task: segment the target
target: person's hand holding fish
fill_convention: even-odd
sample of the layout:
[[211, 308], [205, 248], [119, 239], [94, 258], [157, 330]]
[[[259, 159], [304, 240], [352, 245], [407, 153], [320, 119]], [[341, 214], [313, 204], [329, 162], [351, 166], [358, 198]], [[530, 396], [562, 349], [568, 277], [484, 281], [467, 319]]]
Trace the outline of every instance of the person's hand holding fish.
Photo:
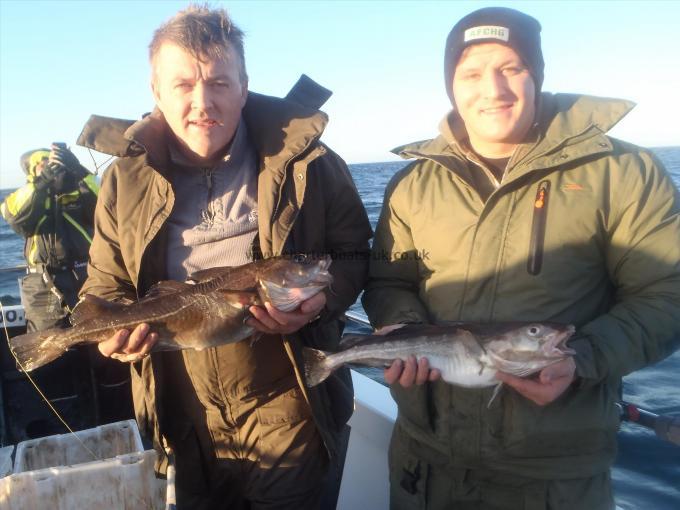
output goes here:
[[428, 381], [432, 382], [441, 378], [441, 373], [439, 369], [431, 368], [427, 357], [423, 357], [417, 358], [413, 355], [409, 355], [405, 360], [398, 359], [394, 360], [390, 367], [384, 370], [384, 379], [390, 386], [398, 381], [400, 385], [406, 388], [410, 387], [414, 384], [421, 385]]
[[285, 312], [278, 309], [269, 302], [265, 302], [263, 306], [251, 306], [249, 312], [253, 317], [247, 320], [246, 324], [258, 331], [267, 334], [289, 334], [297, 331], [319, 316], [326, 304], [326, 295], [322, 292], [318, 293], [300, 304], [299, 308], [290, 312]]
[[[423, 356], [417, 359], [415, 355], [410, 355], [404, 360], [399, 358], [395, 359], [389, 367], [384, 369], [384, 378], [387, 384], [391, 385], [397, 382], [406, 388], [410, 387], [414, 384], [421, 385], [429, 381], [435, 381], [441, 378], [441, 372], [435, 368], [430, 368], [429, 360]], [[373, 334], [380, 335], [385, 335], [406, 325], [407, 324], [397, 324], [395, 325], [385, 326], [376, 330]]]
[[[519, 377], [499, 370], [495, 376], [498, 381], [506, 384], [525, 397], [542, 406], [550, 403], [557, 399], [569, 386], [575, 380], [575, 362], [571, 356], [544, 368], [538, 373], [536, 378]], [[384, 369], [384, 380], [390, 385], [397, 383], [406, 388], [416, 385], [421, 385], [429, 381], [435, 381], [441, 378], [441, 373], [439, 369], [431, 367], [427, 357], [421, 357], [417, 358], [413, 355], [409, 355], [405, 360], [395, 359], [389, 368]], [[403, 325], [399, 324], [382, 328], [374, 333], [380, 335], [397, 329]]]
[[541, 406], [547, 405], [555, 400], [569, 387], [576, 377], [575, 371], [576, 367], [573, 357], [570, 357], [548, 366], [540, 371], [536, 379], [530, 379], [518, 377], [501, 371], [497, 372], [496, 377], [497, 379], [516, 390], [517, 392]]
[[141, 360], [149, 353], [158, 340], [158, 334], [154, 332], [150, 332], [150, 326], [143, 322], [133, 329], [132, 332], [126, 329], [120, 330], [114, 333], [109, 339], [99, 343], [98, 348], [101, 354], [105, 356], [110, 357], [122, 362], [132, 362]]

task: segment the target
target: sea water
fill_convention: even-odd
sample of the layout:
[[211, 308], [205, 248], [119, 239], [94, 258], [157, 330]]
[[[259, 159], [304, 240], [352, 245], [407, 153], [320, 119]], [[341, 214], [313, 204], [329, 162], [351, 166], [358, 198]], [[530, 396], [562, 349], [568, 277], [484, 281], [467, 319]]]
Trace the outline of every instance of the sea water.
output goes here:
[[[619, 454], [612, 473], [617, 504], [623, 510], [677, 510], [680, 506], [680, 447], [657, 439], [653, 432], [635, 424], [623, 423], [619, 435]], [[628, 376], [624, 380], [624, 399], [656, 413], [680, 416], [680, 392], [679, 388], [680, 351], [665, 360]], [[350, 169], [371, 221], [374, 228], [381, 209], [385, 187], [394, 173], [404, 167], [406, 163], [400, 162], [361, 164], [350, 165]], [[17, 281], [22, 274], [21, 270], [5, 271], [1, 269], [23, 264], [23, 240], [10, 229], [6, 222], [0, 220], [0, 299], [4, 305], [19, 303]], [[669, 171], [676, 185], [680, 188], [680, 146], [652, 149]], [[12, 190], [0, 190], [0, 201], [4, 199]], [[355, 311], [361, 311], [359, 303], [352, 306]]]

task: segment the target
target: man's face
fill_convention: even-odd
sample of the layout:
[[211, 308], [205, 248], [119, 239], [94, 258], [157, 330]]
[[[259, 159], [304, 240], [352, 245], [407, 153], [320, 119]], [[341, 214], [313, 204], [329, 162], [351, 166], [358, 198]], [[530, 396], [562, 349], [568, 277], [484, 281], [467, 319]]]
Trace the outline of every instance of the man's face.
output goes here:
[[153, 61], [155, 79], [152, 80], [152, 89], [156, 103], [179, 142], [181, 149], [192, 162], [201, 165], [213, 165], [222, 156], [224, 148], [228, 145], [234, 136], [247, 95], [247, 82], [241, 80], [239, 56], [229, 47], [224, 57], [219, 59], [205, 59], [203, 63], [183, 49], [173, 43], [165, 43], [160, 48]]
[[483, 43], [470, 46], [463, 53], [454, 72], [453, 83], [453, 95], [456, 109], [463, 119], [473, 149], [482, 156], [491, 157], [505, 157], [511, 155], [516, 145], [523, 142], [534, 121], [535, 111], [535, 84], [528, 70], [517, 53], [507, 46], [495, 43]]

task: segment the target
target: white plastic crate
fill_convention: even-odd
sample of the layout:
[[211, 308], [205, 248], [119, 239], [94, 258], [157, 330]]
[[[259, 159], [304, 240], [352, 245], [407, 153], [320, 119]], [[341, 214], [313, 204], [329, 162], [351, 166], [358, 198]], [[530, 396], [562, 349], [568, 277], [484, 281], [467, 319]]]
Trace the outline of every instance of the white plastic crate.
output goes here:
[[142, 452], [130, 453], [106, 460], [80, 464], [75, 466], [53, 467], [44, 469], [13, 474], [0, 480], [0, 510], [45, 510], [105, 509], [128, 510], [163, 510], [165, 506], [166, 485], [164, 480], [156, 480], [153, 467], [156, 453], [152, 450]]
[[11, 474], [13, 470], [12, 455], [14, 450], [14, 446], [13, 445], [9, 446], [0, 448], [0, 478], [4, 477]]
[[[112, 458], [121, 455], [134, 452], [140, 452], [144, 450], [135, 420], [125, 420], [75, 432], [80, 441], [70, 433], [45, 437], [24, 441], [17, 445], [14, 464], [14, 473], [38, 470], [51, 467], [68, 466]], [[83, 442], [88, 448], [83, 447]], [[96, 455], [94, 459], [92, 453]]]

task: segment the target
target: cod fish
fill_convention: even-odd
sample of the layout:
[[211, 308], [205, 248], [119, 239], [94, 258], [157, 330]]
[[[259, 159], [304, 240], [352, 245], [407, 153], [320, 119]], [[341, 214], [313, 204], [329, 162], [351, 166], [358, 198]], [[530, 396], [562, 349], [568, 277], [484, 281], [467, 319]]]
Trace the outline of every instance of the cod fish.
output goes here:
[[309, 348], [303, 349], [306, 383], [311, 387], [323, 382], [334, 370], [345, 364], [351, 364], [378, 367], [388, 367], [397, 358], [404, 360], [409, 356], [427, 357], [430, 367], [439, 369], [443, 380], [454, 385], [471, 388], [489, 387], [499, 385], [495, 375], [498, 370], [521, 377], [530, 375], [575, 353], [572, 349], [567, 348], [565, 342], [574, 332], [574, 326], [549, 323], [500, 323], [490, 324], [452, 323], [445, 325], [403, 325], [384, 334], [346, 336], [340, 344], [341, 351], [333, 354]]
[[330, 258], [315, 258], [300, 255], [293, 257], [280, 257], [257, 261], [237, 267], [219, 267], [196, 272], [189, 277], [195, 284], [164, 280], [151, 288], [145, 297], [132, 304], [113, 303], [91, 295], [85, 295], [75, 308], [71, 317], [72, 328], [54, 328], [10, 338], [10, 347], [24, 371], [31, 371], [59, 357], [70, 347], [80, 343], [98, 343], [108, 338], [120, 329], [132, 329], [143, 322], [160, 336], [153, 350], [203, 349], [242, 340], [253, 334], [254, 330], [245, 323], [250, 305], [262, 305], [266, 300], [281, 311], [293, 311], [303, 302], [331, 284], [332, 277], [328, 270], [331, 262]]

